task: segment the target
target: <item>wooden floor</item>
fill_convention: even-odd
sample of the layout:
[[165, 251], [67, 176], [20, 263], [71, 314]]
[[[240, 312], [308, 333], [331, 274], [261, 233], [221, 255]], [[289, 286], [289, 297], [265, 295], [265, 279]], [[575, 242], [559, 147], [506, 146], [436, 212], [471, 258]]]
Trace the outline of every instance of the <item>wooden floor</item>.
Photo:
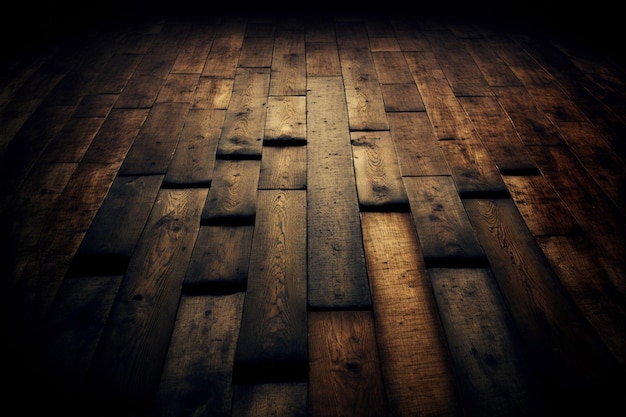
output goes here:
[[19, 416], [355, 416], [623, 416], [625, 411], [626, 201], [626, 78], [618, 60], [571, 39], [526, 27], [410, 16], [256, 16], [210, 14], [193, 19], [159, 18], [92, 26], [13, 56], [3, 68], [0, 95], [0, 143], [2, 190], [2, 410], [14, 406]]

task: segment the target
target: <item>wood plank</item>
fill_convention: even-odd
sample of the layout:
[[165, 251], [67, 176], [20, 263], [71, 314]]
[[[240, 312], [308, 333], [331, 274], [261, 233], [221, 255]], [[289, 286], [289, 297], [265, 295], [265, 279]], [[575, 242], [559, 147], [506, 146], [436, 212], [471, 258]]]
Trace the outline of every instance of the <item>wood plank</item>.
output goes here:
[[245, 290], [247, 282], [251, 245], [254, 226], [202, 226], [199, 231], [188, 268], [185, 274], [183, 290], [187, 293], [200, 293], [219, 294]]
[[307, 151], [306, 146], [267, 146], [263, 150], [258, 187], [260, 189], [298, 189], [305, 190], [307, 187]]
[[274, 48], [271, 66], [271, 77], [269, 94], [272, 96], [295, 95], [306, 95], [306, 57], [304, 31], [300, 28], [296, 29], [286, 28], [277, 31], [274, 41]]
[[161, 185], [163, 176], [116, 177], [103, 202], [90, 225], [73, 260], [73, 264], [70, 273], [81, 275], [99, 275], [104, 272], [109, 273], [116, 272], [122, 275], [142, 232]]
[[[602, 410], [603, 415], [618, 408], [620, 384], [623, 374], [612, 355], [576, 305], [550, 266], [511, 200], [465, 200], [464, 204], [481, 243], [488, 257], [495, 277], [526, 347], [536, 373], [550, 392], [557, 413], [581, 411]], [[521, 293], [529, 296], [520, 297]]]
[[150, 108], [154, 103], [158, 95], [159, 91], [166, 79], [166, 74], [156, 73], [135, 72], [130, 79], [119, 96], [115, 103], [114, 108], [120, 109], [143, 108]]
[[415, 83], [405, 83], [403, 84], [387, 84], [381, 85], [381, 90], [384, 102], [384, 107], [386, 112], [417, 111], [425, 111], [425, 107]]
[[437, 140], [434, 134], [426, 113], [422, 112], [394, 112], [387, 115], [390, 126], [390, 134], [395, 146], [402, 176], [433, 175], [448, 175], [450, 171]]
[[488, 41], [482, 37], [478, 38], [464, 39], [460, 40], [483, 75], [489, 86], [494, 87], [502, 87], [521, 86], [521, 82], [515, 75], [511, 69], [490, 45]]
[[306, 45], [306, 73], [307, 77], [318, 76], [337, 76], [341, 75], [341, 68], [336, 41], [319, 42], [315, 42], [307, 40]]
[[361, 229], [344, 90], [341, 77], [316, 77], [309, 79], [307, 99], [307, 166], [307, 216], [308, 238], [308, 300], [310, 308], [362, 308], [371, 305], [362, 245]]
[[549, 404], [537, 378], [530, 368], [527, 356], [498, 287], [489, 269], [465, 269], [431, 268], [429, 272], [432, 282], [435, 297], [455, 366], [455, 374], [459, 382], [464, 408], [468, 416], [504, 415], [517, 416], [550, 416]]
[[113, 107], [118, 96], [113, 94], [88, 94], [81, 97], [79, 102], [72, 115], [72, 117], [78, 118], [89, 117], [97, 117], [106, 118]]
[[[95, 136], [81, 161], [92, 163], [114, 163], [121, 164], [123, 161], [149, 114], [149, 109], [112, 109]], [[155, 124], [157, 122], [153, 121], [151, 123]]]
[[165, 79], [161, 87], [155, 100], [155, 104], [164, 103], [185, 103], [190, 104], [193, 99], [199, 79], [199, 74], [177, 74], [169, 73]]
[[403, 178], [411, 209], [415, 226], [419, 237], [425, 262], [428, 267], [446, 267], [486, 265], [485, 255], [477, 239], [451, 177], [447, 176], [431, 176], [429, 177], [407, 177]]
[[309, 347], [310, 355], [309, 400], [308, 415], [312, 417], [333, 416], [349, 416], [360, 417], [385, 415], [386, 407], [385, 395], [375, 334], [373, 315], [370, 311], [333, 311], [331, 312], [310, 312], [309, 317]]
[[225, 116], [225, 110], [217, 110], [191, 109], [187, 115], [180, 136], [179, 141], [164, 179], [164, 185], [172, 187], [203, 187], [208, 188], [211, 184], [215, 164], [216, 152]]
[[223, 158], [247, 158], [260, 159], [267, 109], [267, 100], [270, 76], [270, 68], [239, 68], [236, 73], [231, 100], [225, 116], [224, 127], [218, 144], [217, 155]]
[[506, 174], [520, 174], [537, 172], [537, 167], [528, 153], [516, 130], [507, 114], [494, 97], [463, 97], [459, 99], [463, 108], [468, 114], [482, 142], [489, 152], [501, 173]]
[[358, 199], [361, 210], [408, 210], [408, 200], [402, 180], [394, 144], [388, 131], [380, 132], [351, 132], [351, 139]]
[[235, 385], [233, 402], [232, 417], [255, 417], [282, 416], [305, 416], [307, 404], [307, 384], [299, 382], [288, 382], [284, 383], [253, 384], [243, 385]]
[[205, 24], [193, 24], [190, 28], [188, 33], [181, 46], [178, 54], [172, 68], [171, 73], [176, 74], [201, 74], [204, 68], [205, 63], [212, 46], [215, 32], [215, 25]]
[[147, 118], [128, 151], [120, 168], [119, 175], [153, 175], [166, 173], [180, 138], [181, 133], [188, 111], [189, 103], [162, 103], [153, 105]]
[[264, 145], [301, 145], [306, 144], [306, 96], [270, 96], [267, 100], [267, 112], [264, 136]]
[[226, 110], [230, 101], [232, 93], [232, 88], [234, 83], [234, 79], [205, 77], [200, 77], [196, 90], [194, 98], [191, 105], [191, 110], [204, 109], [217, 109]]
[[78, 118], [71, 117], [54, 138], [50, 142], [39, 160], [41, 162], [80, 162], [104, 121], [105, 119], [100, 117]]
[[144, 55], [138, 54], [116, 53], [111, 56], [101, 69], [92, 84], [89, 91], [93, 94], [120, 94], [129, 82], [142, 59]]
[[433, 290], [420, 252], [421, 248], [410, 215], [406, 213], [390, 213], [362, 212], [364, 244], [371, 287], [377, 338], [383, 376], [389, 407], [389, 415], [402, 416], [427, 415], [458, 415], [462, 412], [459, 395], [453, 372], [451, 360], [433, 295]]
[[137, 247], [130, 262], [92, 362], [86, 379], [84, 396], [104, 410], [120, 407], [145, 413], [157, 390], [181, 294], [181, 285], [191, 254], [190, 248], [195, 241], [200, 224], [200, 213], [207, 193], [206, 189], [166, 190], [160, 192]]
[[402, 52], [394, 51], [385, 51], [383, 52], [371, 52], [372, 59], [375, 67], [378, 80], [381, 84], [409, 84], [414, 82], [406, 61]]
[[216, 160], [214, 169], [212, 185], [207, 197], [202, 213], [202, 220], [203, 224], [223, 225], [228, 224], [253, 224], [255, 218], [258, 181], [260, 173], [260, 161], [254, 160]]
[[274, 37], [255, 37], [245, 36], [242, 45], [239, 57], [238, 67], [251, 67], [255, 68], [268, 67], [272, 66], [272, 56], [274, 45]]
[[308, 373], [307, 320], [306, 292], [307, 288], [306, 264], [302, 262], [307, 253], [306, 196], [304, 191], [286, 191], [260, 190], [257, 214], [258, 221], [255, 226], [245, 302], [234, 364], [234, 377], [236, 381], [272, 382], [277, 381], [303, 382], [307, 380]]
[[243, 292], [221, 296], [183, 296], [181, 300], [158, 390], [151, 408], [150, 417], [170, 417], [205, 413], [217, 416], [229, 416], [232, 404], [232, 367], [244, 296]]
[[235, 73], [237, 68], [239, 57], [245, 34], [245, 22], [234, 18], [223, 21], [216, 29], [212, 46], [206, 61], [202, 72], [202, 76], [209, 76], [219, 78], [235, 78]]

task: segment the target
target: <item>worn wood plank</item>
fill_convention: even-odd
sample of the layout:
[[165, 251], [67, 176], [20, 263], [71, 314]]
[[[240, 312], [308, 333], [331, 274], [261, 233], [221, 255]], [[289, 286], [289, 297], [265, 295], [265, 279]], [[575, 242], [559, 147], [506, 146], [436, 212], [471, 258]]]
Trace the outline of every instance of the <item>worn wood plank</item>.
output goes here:
[[451, 177], [447, 176], [430, 176], [428, 177], [407, 177], [403, 178], [411, 209], [416, 230], [418, 234], [425, 262], [428, 267], [444, 267], [486, 265], [485, 255], [477, 239]]
[[127, 270], [92, 361], [86, 380], [84, 396], [105, 410], [120, 407], [144, 413], [149, 409], [150, 403], [157, 390], [181, 294], [181, 285], [191, 254], [191, 248], [198, 233], [201, 209], [207, 193], [207, 189], [185, 189], [181, 190], [164, 190], [160, 192]]
[[211, 189], [208, 194], [202, 213], [202, 223], [207, 224], [223, 225], [228, 224], [253, 224], [256, 212], [257, 190], [260, 172], [260, 161], [254, 160], [216, 160]]
[[429, 272], [432, 282], [435, 298], [455, 367], [455, 374], [460, 386], [464, 407], [467, 416], [497, 416], [505, 414], [512, 416], [547, 416], [551, 413], [547, 399], [536, 376], [531, 369], [521, 341], [496, 282], [488, 269], [464, 269], [430, 268]]
[[385, 415], [386, 409], [385, 395], [375, 334], [373, 315], [370, 311], [334, 311], [330, 312], [309, 312], [309, 350], [310, 354], [309, 365], [310, 369], [309, 386], [309, 400], [308, 415], [312, 417], [333, 416], [349, 416], [360, 417]]
[[116, 271], [122, 275], [142, 232], [161, 185], [163, 176], [143, 176], [133, 177], [116, 177], [90, 225], [73, 260], [72, 274], [95, 274], [100, 275], [104, 271]]
[[212, 46], [215, 32], [215, 25], [205, 24], [193, 24], [190, 28], [188, 33], [181, 46], [180, 50], [172, 67], [171, 73], [176, 74], [201, 74], [204, 68], [205, 63]]
[[226, 110], [230, 101], [232, 93], [232, 89], [235, 79], [229, 78], [200, 77], [191, 106], [191, 110], [204, 109], [217, 109]]
[[397, 156], [394, 144], [388, 131], [380, 132], [351, 132], [351, 139], [358, 198], [361, 210], [408, 210], [408, 200], [402, 180]]
[[412, 82], [413, 83], [395, 84], [387, 84], [381, 85], [381, 90], [384, 102], [384, 107], [386, 112], [416, 111], [425, 111], [425, 107], [418, 90], [416, 84]]
[[311, 41], [307, 39], [306, 44], [306, 73], [307, 77], [316, 76], [337, 76], [341, 75], [341, 67], [339, 57], [338, 49], [336, 41]]
[[201, 75], [219, 78], [235, 78], [239, 57], [245, 34], [245, 21], [232, 18], [224, 20], [215, 30], [214, 38], [212, 46], [207, 58]]
[[269, 94], [272, 96], [295, 95], [304, 95], [306, 92], [306, 58], [304, 30], [300, 28], [294, 29], [288, 27], [277, 31], [274, 41], [274, 48], [271, 66], [271, 76]]
[[270, 76], [270, 68], [238, 68], [236, 74], [230, 103], [226, 112], [225, 119], [217, 150], [217, 156], [224, 158], [237, 158], [260, 159], [267, 109], [267, 99]]
[[100, 117], [76, 118], [72, 117], [51, 141], [46, 148], [39, 161], [42, 162], [80, 162], [103, 123], [105, 119]]
[[90, 93], [95, 94], [120, 94], [128, 84], [143, 57], [143, 54], [137, 54], [117, 53], [112, 55], [108, 61], [104, 65], [91, 85], [90, 89]]
[[269, 96], [267, 102], [267, 112], [264, 136], [264, 145], [271, 145], [276, 144], [285, 145], [301, 145], [306, 143], [306, 96]]
[[119, 175], [132, 175], [165, 174], [169, 166], [179, 140], [180, 136], [188, 111], [189, 103], [162, 103], [153, 105], [147, 118], [129, 149], [119, 170]]
[[306, 258], [307, 249], [306, 200], [305, 192], [292, 190], [284, 191], [260, 190], [257, 214], [258, 221], [254, 232], [247, 287], [240, 332], [234, 363], [234, 376], [237, 381], [271, 382], [276, 381], [306, 381], [308, 374], [307, 318], [306, 292], [307, 288], [306, 264], [301, 261]]
[[283, 383], [253, 384], [234, 386], [234, 393], [232, 413], [232, 417], [249, 417], [286, 416], [303, 417], [307, 415], [307, 384], [300, 382], [287, 382]]
[[141, 108], [149, 108], [153, 105], [166, 78], [166, 74], [139, 72], [136, 71], [132, 76], [115, 102], [114, 108], [120, 109]]
[[186, 293], [228, 293], [236, 291], [244, 291], [247, 283], [252, 238], [254, 226], [202, 226], [199, 231], [188, 268], [185, 274], [183, 288]]
[[274, 45], [274, 37], [255, 37], [245, 36], [241, 48], [238, 64], [239, 67], [254, 67], [259, 68], [272, 66], [272, 56]]
[[434, 134], [426, 113], [422, 112], [394, 112], [387, 115], [390, 126], [390, 134], [395, 146], [402, 176], [433, 175], [448, 175], [450, 171], [437, 140]]
[[178, 74], [170, 73], [166, 77], [162, 86], [161, 87], [155, 100], [155, 104], [164, 103], [191, 103], [193, 99], [199, 79], [199, 74]]
[[[465, 200], [464, 204], [481, 243], [484, 247], [495, 277], [526, 347], [537, 375], [549, 391], [557, 413], [592, 410], [608, 413], [620, 407], [618, 398], [623, 374], [612, 355], [576, 305], [561, 283], [532, 236], [511, 200]], [[520, 298], [519, 294], [530, 294]]]
[[463, 46], [465, 47], [490, 87], [521, 86], [521, 81], [518, 79], [510, 68], [490, 45], [488, 41], [482, 38], [473, 38], [460, 40]]
[[362, 213], [365, 250], [372, 294], [377, 339], [385, 388], [389, 406], [388, 415], [403, 416], [426, 415], [460, 415], [461, 405], [444, 333], [433, 295], [433, 290], [423, 260], [420, 255], [420, 245], [409, 213], [382, 213], [366, 212]]
[[383, 52], [371, 52], [372, 59], [375, 67], [378, 80], [380, 84], [409, 84], [414, 82], [407, 63], [402, 52], [390, 51], [385, 51]]
[[182, 296], [160, 382], [150, 413], [151, 417], [171, 417], [184, 415], [207, 414], [214, 416], [230, 416], [232, 401], [232, 368], [244, 296], [243, 292], [219, 296]]
[[209, 187], [212, 180], [218, 143], [225, 116], [225, 110], [199, 110], [191, 109], [187, 115], [173, 156], [164, 178], [164, 185], [172, 187]]
[[81, 97], [79, 102], [72, 115], [73, 118], [94, 117], [98, 117], [103, 118], [107, 117], [114, 105], [118, 95], [110, 94], [88, 94]]
[[306, 146], [267, 146], [263, 150], [258, 187], [260, 189], [300, 189], [305, 190], [307, 187], [307, 151]]
[[345, 98], [341, 77], [316, 77], [309, 80], [307, 99], [307, 216], [308, 238], [308, 301], [311, 308], [361, 308], [371, 305], [362, 245], [361, 229]]

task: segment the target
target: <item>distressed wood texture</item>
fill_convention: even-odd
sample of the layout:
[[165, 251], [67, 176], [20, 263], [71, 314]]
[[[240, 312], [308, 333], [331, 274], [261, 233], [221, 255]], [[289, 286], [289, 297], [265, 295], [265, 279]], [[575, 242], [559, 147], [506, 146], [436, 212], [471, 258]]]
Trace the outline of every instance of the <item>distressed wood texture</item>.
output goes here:
[[[573, 417], [623, 417], [626, 413], [626, 66], [611, 36], [601, 36], [619, 14], [602, 7], [602, 25], [591, 25], [594, 3], [584, 6], [584, 19], [574, 21], [555, 5], [509, 5], [511, 21], [490, 4], [436, 2], [414, 5], [327, 2], [287, 6], [265, 2], [133, 1], [106, 6], [94, 14], [75, 1], [54, 1], [39, 8], [27, 3], [4, 24], [0, 90], [0, 386], [2, 408], [20, 416], [119, 417]], [[559, 27], [566, 21], [580, 36]]]

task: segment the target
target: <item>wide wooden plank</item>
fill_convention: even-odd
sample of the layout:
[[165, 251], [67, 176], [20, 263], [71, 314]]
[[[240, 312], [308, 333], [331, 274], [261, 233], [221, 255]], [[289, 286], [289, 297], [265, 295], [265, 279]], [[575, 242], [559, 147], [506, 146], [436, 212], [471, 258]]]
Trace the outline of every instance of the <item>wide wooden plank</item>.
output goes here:
[[170, 73], [166, 77], [162, 86], [161, 87], [155, 100], [155, 104], [176, 102], [183, 103], [191, 103], [196, 90], [199, 78], [199, 74], [180, 74]]
[[306, 96], [269, 96], [267, 102], [267, 115], [264, 136], [264, 145], [271, 145], [278, 144], [283, 145], [301, 145], [306, 143]]
[[179, 140], [180, 136], [188, 111], [189, 103], [162, 103], [153, 105], [146, 120], [125, 157], [119, 172], [120, 175], [132, 175], [165, 174], [168, 168]]
[[308, 77], [315, 76], [337, 76], [341, 75], [341, 68], [337, 45], [335, 41], [317, 42], [307, 40], [306, 45], [306, 73]]
[[309, 400], [308, 415], [312, 417], [339, 416], [346, 416], [360, 417], [385, 415], [386, 408], [385, 395], [375, 334], [373, 315], [370, 311], [334, 311], [330, 312], [309, 312], [309, 350], [310, 354], [309, 365], [310, 369], [309, 384]]
[[200, 77], [193, 100], [191, 104], [191, 110], [206, 109], [217, 109], [226, 110], [230, 101], [234, 79], [206, 77]]
[[272, 56], [274, 45], [274, 37], [257, 37], [245, 36], [242, 45], [239, 57], [238, 66], [241, 67], [254, 67], [258, 68], [263, 67], [270, 67], [272, 64]]
[[105, 119], [101, 117], [92, 117], [78, 118], [72, 117], [51, 141], [46, 148], [39, 162], [80, 162], [103, 123]]
[[423, 112], [394, 112], [387, 115], [390, 126], [390, 134], [395, 146], [402, 176], [431, 175], [448, 175], [450, 171], [429, 121], [427, 114]]
[[240, 52], [242, 47], [245, 33], [245, 21], [232, 18], [223, 20], [215, 30], [214, 38], [211, 49], [207, 58], [201, 75], [219, 78], [235, 78], [235, 74], [239, 59]]
[[307, 105], [308, 112], [307, 123], [307, 216], [308, 238], [308, 300], [310, 308], [361, 308], [371, 305], [362, 245], [362, 237], [349, 131], [345, 97], [341, 77], [316, 77], [310, 79], [308, 84]]
[[402, 52], [396, 51], [386, 51], [384, 52], [371, 52], [372, 59], [375, 67], [378, 80], [380, 84], [409, 84], [414, 82], [407, 63]]
[[490, 45], [488, 41], [482, 37], [478, 38], [460, 39], [460, 41], [465, 47], [490, 87], [500, 87], [521, 86], [521, 81], [515, 75], [511, 69]]
[[203, 70], [208, 55], [211, 49], [215, 32], [215, 25], [205, 24], [193, 24], [190, 28], [188, 33], [181, 46], [178, 54], [171, 70], [172, 74], [201, 74]]
[[113, 271], [122, 274], [136, 246], [160, 188], [163, 176], [140, 176], [136, 177], [116, 177], [108, 193], [89, 227], [73, 260], [72, 274], [101, 274], [106, 270], [109, 274]]
[[305, 416], [307, 413], [307, 384], [302, 382], [287, 382], [283, 383], [250, 384], [242, 385], [235, 385], [233, 399], [232, 417], [256, 417], [279, 416]]
[[303, 190], [307, 188], [307, 151], [306, 146], [267, 146], [263, 150], [258, 187], [260, 189], [301, 189]]
[[152, 417], [171, 417], [184, 415], [207, 414], [218, 416], [229, 416], [232, 404], [232, 367], [243, 305], [244, 293], [235, 293], [222, 296], [185, 296], [181, 299], [159, 386], [150, 413]]
[[133, 75], [143, 56], [144, 55], [138, 54], [116, 53], [106, 62], [99, 72], [96, 78], [91, 85], [90, 92], [94, 94], [120, 94], [127, 84]]
[[359, 204], [362, 210], [408, 210], [408, 201], [402, 180], [396, 152], [394, 144], [388, 131], [379, 132], [351, 132], [351, 138], [357, 189]]
[[455, 366], [455, 374], [458, 380], [465, 410], [468, 416], [546, 416], [550, 414], [549, 404], [536, 376], [530, 369], [526, 354], [496, 282], [488, 269], [468, 269], [430, 268], [429, 272], [432, 282], [435, 297]]
[[383, 97], [385, 111], [389, 112], [414, 111], [425, 111], [425, 107], [415, 83], [411, 82], [412, 83], [392, 84], [385, 84], [381, 85], [381, 90]]
[[181, 132], [179, 141], [164, 179], [164, 185], [172, 187], [209, 187], [212, 180], [218, 143], [225, 115], [225, 110], [202, 110], [190, 109]]
[[277, 381], [306, 381], [308, 374], [307, 317], [306, 293], [307, 289], [306, 256], [307, 249], [306, 198], [304, 191], [289, 190], [285, 191], [260, 190], [248, 277], [248, 282], [239, 338], [235, 356], [234, 369], [236, 381], [272, 382]]
[[212, 185], [207, 197], [202, 213], [202, 223], [207, 224], [253, 224], [256, 212], [257, 189], [260, 172], [261, 161], [255, 160], [217, 160], [214, 169]]
[[89, 370], [83, 395], [97, 404], [103, 409], [115, 409], [122, 406], [129, 410], [145, 413], [149, 409], [150, 403], [157, 390], [181, 294], [181, 285], [191, 254], [190, 248], [196, 239], [200, 223], [200, 213], [207, 193], [206, 189], [166, 190], [160, 192], [147, 224], [128, 267]]
[[224, 125], [218, 145], [217, 156], [224, 158], [237, 158], [260, 159], [267, 109], [267, 99], [270, 76], [270, 68], [238, 68], [236, 74], [230, 103], [226, 112]]
[[420, 241], [425, 261], [428, 267], [442, 267], [485, 265], [486, 261], [485, 255], [477, 239], [451, 177], [447, 176], [431, 176], [427, 177], [407, 177], [403, 178], [414, 222]]
[[[526, 347], [536, 373], [549, 390], [557, 413], [581, 411], [609, 413], [619, 407], [622, 373], [617, 362], [566, 291], [533, 238], [511, 200], [465, 200], [464, 204], [481, 243], [484, 247], [495, 277]], [[529, 294], [523, 298], [519, 294]]]
[[288, 27], [277, 31], [275, 37], [273, 55], [271, 65], [271, 73], [270, 88], [269, 92], [271, 96], [296, 95], [304, 95], [306, 92], [306, 59], [304, 31], [301, 27], [295, 28]]
[[239, 226], [202, 226], [199, 231], [188, 268], [185, 274], [183, 290], [187, 293], [228, 293], [236, 291], [245, 291], [247, 281], [253, 230], [253, 226]]
[[372, 294], [377, 339], [385, 388], [389, 406], [388, 415], [403, 416], [428, 415], [458, 415], [462, 412], [458, 389], [454, 377], [451, 360], [433, 295], [433, 290], [423, 260], [420, 255], [421, 248], [409, 213], [388, 213], [364, 212], [362, 216], [366, 256]]

